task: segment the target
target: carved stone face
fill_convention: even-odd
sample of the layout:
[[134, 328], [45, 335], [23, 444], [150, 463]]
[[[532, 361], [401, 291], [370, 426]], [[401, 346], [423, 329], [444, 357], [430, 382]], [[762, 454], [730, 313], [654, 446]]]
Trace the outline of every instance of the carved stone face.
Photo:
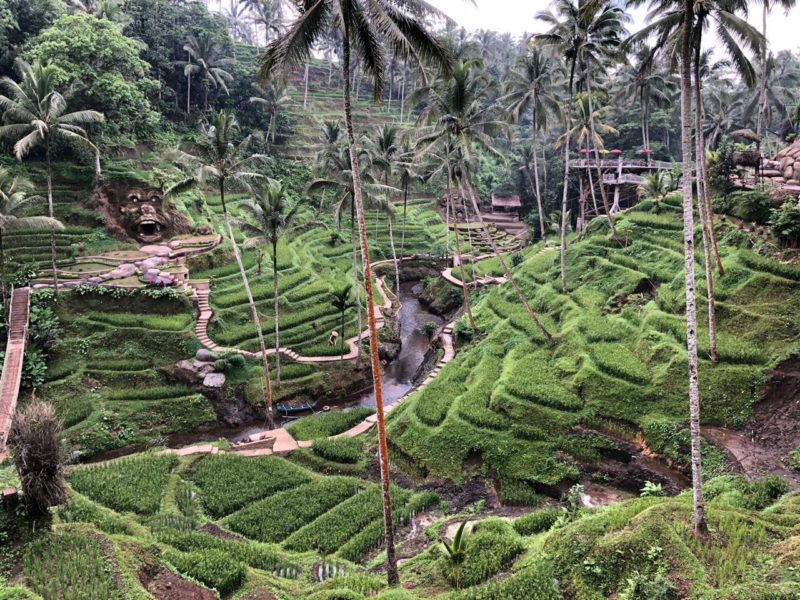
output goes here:
[[117, 206], [120, 216], [121, 224], [131, 236], [143, 242], [150, 243], [161, 241], [168, 232], [168, 220], [164, 212], [162, 193], [156, 189], [131, 189]]

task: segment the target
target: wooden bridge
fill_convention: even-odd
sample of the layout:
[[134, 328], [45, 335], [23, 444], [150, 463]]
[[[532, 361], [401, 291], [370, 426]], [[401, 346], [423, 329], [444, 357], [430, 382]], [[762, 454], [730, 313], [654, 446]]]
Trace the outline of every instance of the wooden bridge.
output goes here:
[[30, 288], [17, 288], [12, 292], [9, 310], [8, 338], [0, 383], [0, 463], [6, 458], [6, 446], [7, 438], [16, 407], [21, 380], [23, 362], [27, 338], [30, 304]]

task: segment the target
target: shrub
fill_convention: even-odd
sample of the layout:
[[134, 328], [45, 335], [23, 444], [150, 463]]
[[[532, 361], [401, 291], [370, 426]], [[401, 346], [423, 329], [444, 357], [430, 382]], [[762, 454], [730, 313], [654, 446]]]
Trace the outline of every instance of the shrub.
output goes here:
[[364, 442], [363, 438], [349, 437], [341, 437], [332, 439], [322, 438], [315, 441], [311, 451], [321, 457], [334, 462], [352, 464], [359, 462], [363, 455]]
[[785, 245], [796, 247], [800, 240], [800, 209], [795, 201], [786, 201], [778, 208], [770, 210], [769, 224], [773, 235]]
[[525, 549], [522, 541], [510, 525], [500, 520], [491, 519], [477, 524], [466, 541], [465, 557], [461, 567], [461, 586], [469, 587], [482, 582], [496, 574]]
[[173, 551], [165, 552], [165, 559], [174, 566], [181, 573], [194, 579], [207, 586], [215, 589], [221, 594], [227, 594], [233, 591], [244, 581], [246, 574], [246, 565], [232, 558], [222, 550], [214, 549], [208, 549], [203, 551], [185, 553]]
[[766, 223], [770, 216], [772, 205], [772, 199], [769, 193], [761, 191], [738, 191], [732, 193], [725, 197], [723, 211], [746, 221], [761, 223]]
[[264, 542], [280, 542], [295, 531], [357, 493], [362, 486], [358, 480], [341, 477], [327, 477], [321, 480], [299, 486], [293, 489], [280, 492], [267, 499], [249, 505], [226, 518], [224, 523], [233, 530], [246, 536]]
[[143, 515], [153, 515], [159, 508], [163, 491], [169, 474], [178, 463], [178, 457], [171, 455], [155, 455], [133, 458], [124, 458], [106, 466], [79, 468], [70, 475], [70, 483], [75, 490], [104, 505], [121, 512], [133, 512]]
[[371, 409], [359, 407], [349, 411], [324, 413], [303, 418], [293, 423], [287, 428], [290, 434], [297, 440], [309, 440], [323, 438], [340, 434], [356, 425], [375, 412]]
[[514, 530], [521, 535], [531, 535], [546, 531], [550, 529], [564, 512], [561, 508], [549, 508], [539, 511], [533, 512], [518, 518], [513, 523]]
[[283, 459], [271, 456], [255, 458], [250, 458], [222, 454], [205, 457], [196, 465], [191, 476], [201, 491], [201, 502], [214, 517], [222, 517], [254, 501], [308, 482], [312, 479], [310, 473]]

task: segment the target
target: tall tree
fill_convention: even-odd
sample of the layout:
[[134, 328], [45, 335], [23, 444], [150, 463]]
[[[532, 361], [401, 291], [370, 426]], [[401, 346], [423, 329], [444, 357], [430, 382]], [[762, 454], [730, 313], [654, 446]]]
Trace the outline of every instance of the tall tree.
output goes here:
[[545, 238], [544, 213], [539, 180], [538, 155], [538, 140], [539, 132], [546, 132], [550, 124], [550, 118], [560, 116], [561, 111], [558, 99], [553, 92], [556, 62], [543, 54], [539, 49], [534, 47], [518, 58], [516, 68], [509, 72], [504, 83], [506, 94], [500, 101], [506, 105], [510, 114], [517, 123], [526, 111], [530, 110], [531, 128], [531, 153], [534, 183], [533, 190], [539, 215], [541, 238]]
[[704, 535], [707, 531], [703, 493], [700, 429], [700, 401], [698, 371], [696, 297], [693, 204], [693, 173], [694, 163], [692, 155], [692, 66], [693, 0], [683, 0], [683, 8], [680, 53], [681, 99], [681, 145], [683, 161], [683, 215], [684, 267], [686, 306], [688, 367], [689, 383], [690, 433], [693, 503], [693, 517], [695, 534]]
[[348, 284], [330, 293], [331, 299], [331, 304], [340, 314], [341, 327], [340, 336], [340, 359], [343, 360], [344, 355], [345, 333], [345, 316], [348, 309], [356, 306], [356, 303], [351, 300], [351, 296], [352, 284]]
[[[389, 221], [388, 225], [391, 245], [394, 253], [394, 246], [391, 219], [393, 211], [389, 210], [390, 197], [388, 193], [389, 180], [395, 170], [400, 153], [399, 136], [400, 130], [398, 126], [390, 123], [384, 123], [376, 132], [372, 140], [373, 165], [383, 174], [383, 182], [387, 189], [386, 199]], [[394, 260], [395, 282], [395, 294], [399, 296], [400, 289], [399, 262], [395, 255]]]
[[259, 314], [234, 234], [225, 195], [226, 191], [233, 189], [247, 189], [252, 182], [257, 182], [263, 177], [252, 169], [267, 158], [262, 155], [251, 153], [252, 136], [248, 136], [238, 143], [233, 142], [239, 129], [234, 114], [221, 110], [213, 118], [210, 124], [201, 123], [199, 140], [193, 147], [193, 154], [187, 151], [177, 150], [173, 153], [177, 160], [193, 170], [190, 175], [167, 190], [165, 195], [169, 196], [194, 187], [216, 182], [222, 207], [224, 225], [242, 281], [251, 311], [251, 316], [256, 333], [262, 362], [265, 387], [265, 403], [269, 428], [274, 426], [272, 389], [268, 358]]
[[63, 229], [63, 225], [58, 220], [45, 216], [27, 216], [27, 212], [33, 203], [43, 198], [32, 194], [34, 188], [32, 182], [25, 178], [13, 176], [7, 168], [0, 166], [0, 300], [5, 299], [6, 293], [6, 284], [4, 236], [7, 231]]
[[283, 107], [292, 102], [291, 98], [288, 94], [285, 86], [283, 82], [273, 81], [263, 87], [255, 86], [259, 95], [250, 97], [249, 101], [254, 104], [263, 107], [269, 116], [269, 121], [266, 133], [266, 139], [274, 145], [278, 126], [278, 116]]
[[[0, 126], [0, 139], [14, 141], [13, 152], [18, 160], [22, 160], [36, 147], [44, 146], [47, 169], [47, 185], [48, 217], [54, 220], [52, 152], [54, 141], [62, 141], [91, 151], [95, 156], [95, 171], [98, 179], [100, 175], [100, 154], [98, 149], [90, 140], [84, 126], [104, 122], [104, 115], [92, 110], [84, 110], [68, 113], [66, 99], [56, 88], [58, 73], [57, 67], [36, 62], [32, 65], [18, 58], [16, 65], [21, 77], [19, 83], [8, 77], [0, 78], [0, 87], [5, 93], [0, 96], [0, 107], [3, 111], [4, 126]], [[50, 234], [51, 248], [51, 262], [56, 293], [58, 292], [58, 281], [55, 238], [55, 224], [51, 222]]]
[[[426, 30], [425, 19], [442, 14], [423, 0], [318, 0], [298, 3], [298, 16], [283, 34], [268, 46], [261, 67], [261, 78], [266, 79], [278, 72], [303, 63], [307, 60], [314, 45], [333, 28], [339, 29], [342, 35], [343, 108], [348, 147], [352, 165], [358, 164], [356, 143], [353, 125], [351, 92], [352, 82], [350, 69], [353, 55], [362, 59], [363, 66], [372, 81], [374, 98], [379, 99], [382, 95], [388, 48], [401, 57], [411, 56], [415, 61], [430, 60], [445, 69], [449, 69], [449, 59], [443, 46]], [[398, 583], [391, 504], [388, 447], [386, 437], [375, 304], [367, 233], [364, 215], [360, 169], [352, 168], [352, 176], [367, 299], [372, 371], [375, 392], [383, 495], [384, 528], [387, 557], [387, 579], [390, 584]]]
[[274, 305], [275, 359], [276, 369], [276, 387], [281, 388], [281, 370], [279, 324], [280, 313], [279, 308], [278, 253], [278, 241], [293, 226], [300, 204], [296, 203], [290, 207], [287, 202], [283, 185], [274, 179], [268, 178], [263, 182], [259, 181], [252, 189], [253, 198], [241, 202], [238, 206], [250, 214], [253, 222], [237, 219], [232, 222], [249, 237], [242, 246], [246, 248], [256, 246], [270, 245], [272, 252], [273, 287]]
[[189, 35], [183, 49], [188, 53], [189, 61], [179, 61], [179, 65], [184, 67], [184, 73], [187, 78], [187, 115], [190, 111], [191, 95], [191, 77], [195, 75], [201, 77], [203, 107], [206, 113], [209, 109], [208, 98], [211, 88], [221, 88], [227, 95], [229, 92], [227, 84], [233, 81], [233, 76], [228, 70], [235, 62], [233, 58], [224, 56], [224, 49], [211, 33], [205, 31], [197, 35]]
[[758, 54], [760, 70], [759, 95], [756, 132], [758, 137], [762, 139], [763, 127], [766, 115], [768, 95], [767, 92], [768, 74], [767, 64], [769, 57], [769, 47], [767, 35], [767, 21], [771, 10], [777, 6], [784, 9], [787, 12], [796, 5], [796, 0], [759, 0], [762, 5], [762, 28], [763, 44]]
[[530, 305], [514, 277], [484, 221], [472, 181], [471, 165], [475, 146], [488, 153], [501, 156], [494, 146], [491, 134], [506, 131], [507, 123], [497, 119], [485, 100], [486, 91], [492, 87], [489, 76], [480, 70], [480, 61], [469, 61], [456, 64], [450, 76], [444, 77], [426, 89], [428, 104], [421, 114], [421, 120], [429, 125], [424, 129], [419, 142], [434, 144], [447, 140], [455, 144], [458, 158], [459, 176], [458, 182], [462, 187], [479, 222], [486, 241], [491, 248], [512, 287], [531, 318], [547, 340], [551, 341], [552, 337]]

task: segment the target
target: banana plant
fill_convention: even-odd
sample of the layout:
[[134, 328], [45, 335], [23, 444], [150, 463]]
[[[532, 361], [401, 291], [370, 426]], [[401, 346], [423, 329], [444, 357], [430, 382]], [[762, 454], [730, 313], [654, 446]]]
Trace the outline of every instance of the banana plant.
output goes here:
[[468, 521], [463, 521], [456, 532], [455, 536], [449, 545], [446, 541], [441, 542], [446, 552], [445, 556], [449, 566], [451, 575], [451, 579], [455, 588], [460, 590], [461, 576], [461, 569], [466, 557], [466, 542], [465, 527]]

